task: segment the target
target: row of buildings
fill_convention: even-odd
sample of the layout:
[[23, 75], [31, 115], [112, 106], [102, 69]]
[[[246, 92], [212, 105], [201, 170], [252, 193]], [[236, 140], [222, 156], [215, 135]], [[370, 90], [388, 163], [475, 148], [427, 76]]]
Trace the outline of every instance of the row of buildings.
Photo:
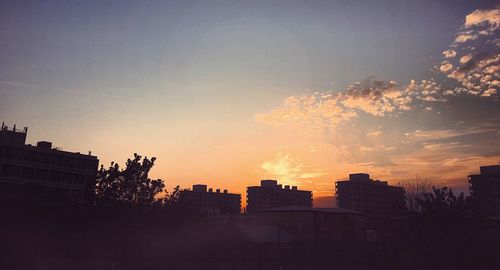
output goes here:
[[[73, 153], [52, 147], [52, 142], [42, 141], [34, 145], [26, 144], [27, 128], [20, 130], [8, 127], [2, 123], [0, 131], [0, 196], [5, 197], [42, 197], [50, 199], [77, 202], [93, 201], [94, 191], [99, 161], [97, 157], [90, 154]], [[359, 212], [375, 220], [402, 215], [405, 205], [403, 188], [389, 185], [386, 181], [374, 180], [366, 173], [349, 174], [349, 179], [335, 182], [335, 192], [338, 207]], [[292, 206], [312, 208], [312, 191], [299, 190], [296, 186], [281, 185], [275, 180], [262, 180], [259, 186], [247, 186], [246, 212], [250, 213], [279, 207]], [[207, 185], [199, 184], [180, 192], [180, 204], [188, 208], [207, 213], [236, 214], [241, 213], [241, 195], [230, 193], [226, 190], [208, 188]], [[480, 173], [468, 176], [470, 192], [481, 214], [488, 216], [500, 216], [500, 165], [480, 167]]]

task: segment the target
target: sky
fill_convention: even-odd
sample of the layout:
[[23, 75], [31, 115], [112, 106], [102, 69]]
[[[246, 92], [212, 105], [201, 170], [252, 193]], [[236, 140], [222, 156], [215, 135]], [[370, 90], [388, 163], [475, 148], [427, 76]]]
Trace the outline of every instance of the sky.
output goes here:
[[67, 151], [86, 153], [91, 150], [106, 167], [112, 160], [122, 164], [135, 153], [158, 158], [151, 176], [165, 180], [169, 189], [177, 185], [186, 188], [198, 183], [243, 194], [247, 186], [258, 185], [261, 179], [277, 179], [284, 185], [298, 185], [300, 189], [312, 190], [315, 199], [333, 197], [335, 180], [346, 179], [349, 173], [364, 172], [395, 185], [419, 177], [436, 185], [467, 191], [467, 175], [478, 170], [480, 165], [500, 164], [500, 6], [491, 1], [186, 1], [0, 1], [0, 120], [11, 126], [28, 127], [28, 144], [47, 139]]

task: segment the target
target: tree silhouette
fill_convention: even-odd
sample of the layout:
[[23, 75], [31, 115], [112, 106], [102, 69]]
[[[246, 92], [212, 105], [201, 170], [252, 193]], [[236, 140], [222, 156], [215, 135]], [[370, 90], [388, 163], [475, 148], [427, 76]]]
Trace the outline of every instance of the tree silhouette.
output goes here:
[[166, 193], [162, 200], [163, 200], [163, 205], [166, 206], [174, 206], [179, 202], [180, 194], [180, 187], [178, 184], [172, 191], [170, 194], [167, 191]]
[[432, 189], [431, 183], [427, 180], [423, 180], [417, 176], [414, 181], [409, 180], [398, 184], [405, 189], [405, 202], [406, 212], [409, 214], [414, 214], [418, 213], [422, 211], [421, 206], [421, 202], [424, 198], [424, 194], [429, 193]]
[[456, 196], [454, 194], [452, 190], [447, 187], [437, 188], [433, 186], [431, 192], [425, 192], [421, 194], [420, 198], [417, 198], [418, 206], [422, 214], [431, 216], [440, 217], [461, 217], [466, 216], [471, 214], [471, 201], [470, 197], [466, 197], [463, 192]]
[[155, 196], [164, 190], [165, 186], [163, 180], [159, 179], [154, 180], [150, 179], [148, 175], [156, 160], [155, 156], [149, 159], [145, 156], [143, 160], [140, 155], [134, 153], [134, 158], [127, 160], [125, 169], [121, 169], [117, 163], [111, 162], [110, 168], [106, 169], [102, 165], [98, 172], [96, 182], [96, 197], [99, 202], [121, 202], [146, 205], [155, 203], [157, 200]]

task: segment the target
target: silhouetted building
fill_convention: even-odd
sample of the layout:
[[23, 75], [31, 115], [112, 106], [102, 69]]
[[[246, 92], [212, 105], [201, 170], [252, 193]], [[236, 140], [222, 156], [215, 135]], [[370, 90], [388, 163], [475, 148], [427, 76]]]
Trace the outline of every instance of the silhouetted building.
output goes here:
[[26, 145], [27, 127], [22, 130], [10, 129], [2, 123], [0, 131], [0, 196], [5, 198], [18, 198], [45, 199], [61, 201], [83, 202], [93, 200], [94, 196], [95, 183], [98, 166], [98, 160], [96, 156], [68, 152], [53, 148], [51, 142], [43, 141], [38, 142], [36, 146]]
[[298, 190], [296, 186], [291, 187], [287, 185], [283, 188], [282, 185], [278, 185], [277, 180], [262, 180], [260, 186], [255, 186], [247, 187], [247, 212], [272, 208], [283, 206], [299, 206], [312, 207], [312, 192], [308, 191]]
[[207, 189], [207, 185], [197, 184], [198, 185], [193, 185], [192, 190], [183, 190], [180, 192], [179, 203], [183, 206], [203, 213], [218, 214], [239, 214], [241, 207], [241, 195], [230, 193], [224, 189], [222, 193], [219, 188], [214, 192], [212, 188]]
[[376, 222], [391, 217], [395, 217], [401, 215], [404, 210], [404, 188], [388, 185], [387, 181], [371, 180], [369, 174], [358, 173], [349, 175], [349, 180], [341, 181], [336, 181], [336, 192], [337, 206], [340, 207], [357, 211], [366, 214], [369, 222]]
[[470, 193], [473, 199], [476, 210], [480, 215], [487, 216], [500, 216], [500, 165], [494, 165], [490, 166], [480, 166], [480, 174], [469, 175], [468, 178]]

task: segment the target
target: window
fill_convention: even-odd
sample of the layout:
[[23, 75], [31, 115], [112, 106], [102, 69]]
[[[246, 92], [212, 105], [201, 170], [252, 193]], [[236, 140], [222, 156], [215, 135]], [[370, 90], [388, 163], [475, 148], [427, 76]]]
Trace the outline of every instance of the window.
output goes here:
[[87, 169], [97, 170], [98, 164], [98, 160], [89, 160], [89, 162], [87, 164]]
[[46, 153], [39, 153], [38, 158], [38, 162], [41, 164], [45, 165], [49, 165], [50, 163], [50, 155]]
[[84, 175], [80, 174], [76, 174], [74, 180], [74, 184], [81, 185], [85, 184], [84, 183]]
[[0, 177], [6, 177], [8, 176], [9, 166], [10, 165], [2, 164], [0, 166]]
[[78, 161], [77, 168], [80, 169], [86, 169], [87, 167], [87, 161], [84, 159], [78, 159]]
[[19, 176], [19, 167], [17, 166], [9, 166], [8, 169], [8, 176], [14, 178], [18, 178]]
[[75, 165], [75, 158], [71, 157], [65, 157], [64, 164], [65, 167], [68, 167], [73, 168]]
[[63, 165], [63, 161], [64, 159], [62, 155], [54, 154], [52, 157], [52, 159], [51, 164], [57, 166], [61, 166]]
[[60, 172], [56, 171], [50, 171], [49, 176], [49, 180], [50, 182], [54, 182], [56, 183], [60, 181]]
[[61, 182], [71, 184], [72, 182], [73, 174], [65, 172], [63, 174], [62, 172], [62, 177]]
[[26, 151], [24, 156], [24, 160], [28, 162], [36, 162], [37, 157], [37, 153], [34, 151]]
[[25, 167], [22, 170], [22, 178], [28, 180], [32, 180], [34, 177], [34, 170], [33, 168]]
[[48, 171], [46, 170], [40, 170], [40, 169], [36, 171], [36, 179], [37, 181], [41, 181], [43, 182], [47, 181]]

